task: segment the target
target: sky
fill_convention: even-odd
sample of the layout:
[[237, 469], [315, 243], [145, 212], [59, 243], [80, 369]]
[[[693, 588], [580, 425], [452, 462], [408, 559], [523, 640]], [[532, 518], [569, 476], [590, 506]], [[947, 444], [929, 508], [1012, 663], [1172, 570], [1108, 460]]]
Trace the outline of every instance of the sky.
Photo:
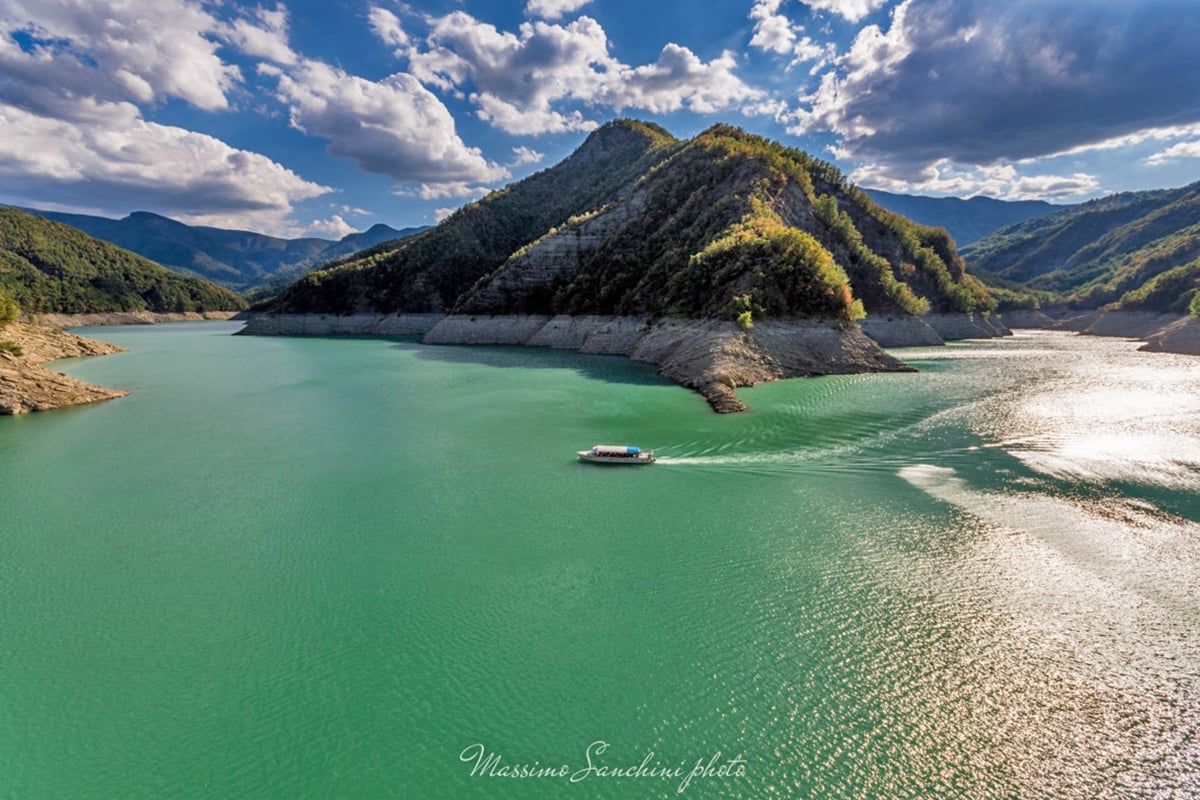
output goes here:
[[861, 186], [915, 194], [1075, 202], [1121, 191], [1180, 186], [1200, 179], [1200, 9], [1195, 0], [632, 0], [266, 0], [0, 0], [0, 203], [117, 217], [145, 209], [187, 222], [287, 236], [340, 237], [380, 221], [398, 227], [433, 224], [467, 201], [559, 162], [602, 123], [621, 116], [655, 121], [682, 139], [724, 121], [832, 161]]

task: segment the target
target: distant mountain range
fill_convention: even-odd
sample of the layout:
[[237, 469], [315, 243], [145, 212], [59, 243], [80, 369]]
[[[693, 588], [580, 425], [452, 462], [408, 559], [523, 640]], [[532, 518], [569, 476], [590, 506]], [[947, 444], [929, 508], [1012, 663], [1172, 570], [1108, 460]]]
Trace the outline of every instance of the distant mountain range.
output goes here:
[[76, 228], [11, 208], [0, 207], [0, 293], [12, 298], [27, 312], [94, 313], [130, 311], [194, 312], [242, 309], [246, 304], [243, 297], [201, 278], [181, 275], [115, 245], [89, 236]]
[[312, 268], [388, 240], [402, 238], [427, 229], [423, 227], [396, 229], [380, 223], [363, 232], [351, 234], [337, 241], [313, 237], [284, 239], [253, 232], [189, 225], [149, 212], [135, 212], [122, 219], [30, 209], [21, 209], [28, 213], [72, 226], [91, 236], [120, 246], [175, 271], [201, 277], [238, 291], [271, 284], [283, 284]]
[[1042, 292], [1044, 301], [1066, 301], [1093, 308], [1115, 302], [1124, 308], [1163, 311], [1185, 311], [1195, 296], [1200, 278], [1200, 182], [1180, 188], [1116, 194], [1003, 228], [964, 249], [963, 253], [975, 271], [991, 283], [1020, 291]]
[[431, 230], [400, 242], [383, 245], [304, 276], [279, 296], [272, 310], [295, 312], [457, 312], [472, 314], [664, 315], [696, 319], [767, 319], [809, 315], [844, 319], [874, 313], [976, 310], [991, 307], [987, 289], [968, 275], [946, 232], [916, 224], [877, 205], [829, 163], [726, 125], [717, 125], [690, 140], [678, 140], [655, 124], [619, 119], [596, 129], [568, 159], [462, 208]]
[[864, 189], [878, 204], [889, 210], [924, 225], [946, 228], [958, 247], [962, 248], [1001, 228], [1026, 220], [1066, 209], [1073, 206], [1054, 205], [1043, 201], [1005, 201], [984, 197], [973, 197], [965, 200], [957, 197], [932, 197], [897, 194], [875, 189]]

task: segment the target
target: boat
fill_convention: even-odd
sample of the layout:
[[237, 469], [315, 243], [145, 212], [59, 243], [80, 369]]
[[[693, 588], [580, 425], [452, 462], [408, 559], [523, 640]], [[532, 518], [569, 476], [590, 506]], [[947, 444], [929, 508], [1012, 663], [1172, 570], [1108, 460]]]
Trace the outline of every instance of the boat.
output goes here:
[[618, 464], [641, 465], [655, 463], [654, 451], [644, 451], [635, 446], [619, 445], [598, 445], [589, 450], [577, 451], [579, 458], [585, 461], [604, 464]]

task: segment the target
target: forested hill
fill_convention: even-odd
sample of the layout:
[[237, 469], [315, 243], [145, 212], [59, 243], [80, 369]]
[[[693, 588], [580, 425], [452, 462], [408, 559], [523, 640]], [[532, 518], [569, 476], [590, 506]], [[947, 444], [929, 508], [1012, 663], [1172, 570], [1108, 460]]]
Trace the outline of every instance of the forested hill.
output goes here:
[[636, 122], [609, 124], [590, 135], [584, 145], [562, 162], [506, 187], [460, 209], [431, 230], [398, 243], [386, 243], [301, 278], [278, 301], [276, 307], [299, 311], [326, 310], [341, 313], [365, 309], [394, 310], [449, 310], [476, 280], [501, 265], [514, 251], [572, 217], [614, 201], [638, 177], [666, 158], [679, 143], [658, 125]]
[[0, 291], [12, 298], [26, 312], [91, 313], [146, 310], [160, 312], [235, 310], [245, 308], [245, 301], [235, 293], [202, 279], [179, 275], [135, 254], [90, 236], [74, 228], [11, 208], [0, 208]]
[[880, 207], [826, 162], [726, 125], [717, 125], [689, 141], [679, 141], [656, 125], [619, 119], [593, 132], [575, 153], [561, 163], [466, 206], [432, 230], [397, 244], [384, 245], [299, 279], [275, 302], [274, 311], [347, 313], [359, 311], [394, 312], [640, 314], [694, 317], [737, 317], [749, 311], [755, 319], [804, 315], [853, 318], [867, 312], [971, 311], [992, 306], [987, 289], [966, 274], [947, 232], [918, 225]]
[[398, 239], [420, 232], [426, 228], [406, 228], [398, 230], [382, 224], [375, 225], [366, 231], [350, 234], [337, 241], [313, 237], [286, 239], [248, 231], [189, 225], [154, 213], [139, 211], [120, 219], [22, 208], [32, 214], [69, 225], [99, 239], [110, 242], [175, 271], [204, 278], [239, 291], [270, 284], [286, 283], [308, 270], [387, 240]]
[[1093, 308], [1116, 302], [1123, 308], [1163, 311], [1185, 311], [1196, 293], [1200, 253], [1200, 182], [1176, 189], [1122, 193], [1095, 200], [1066, 210], [1004, 228], [963, 250], [973, 269], [997, 283], [1018, 289], [1042, 292], [1050, 301], [1067, 301]]

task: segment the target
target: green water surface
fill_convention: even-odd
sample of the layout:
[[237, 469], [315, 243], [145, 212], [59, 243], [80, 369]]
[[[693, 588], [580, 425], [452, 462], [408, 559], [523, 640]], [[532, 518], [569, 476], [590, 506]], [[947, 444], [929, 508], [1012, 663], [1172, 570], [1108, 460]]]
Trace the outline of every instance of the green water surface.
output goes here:
[[[88, 329], [130, 352], [57, 365], [82, 380], [134, 390], [132, 396], [94, 406], [0, 420], [0, 797], [24, 800], [92, 798], [641, 798], [645, 797], [984, 798], [1200, 797], [1200, 359], [1137, 353], [1132, 343], [1045, 333], [897, 353], [921, 372], [786, 381], [741, 391], [750, 413], [718, 417], [699, 397], [624, 359], [523, 348], [426, 347], [410, 340], [234, 337], [235, 323]], [[600, 467], [577, 462], [574, 452], [602, 442], [655, 448], [661, 461], [652, 467]], [[473, 774], [472, 746], [500, 757], [489, 775]], [[568, 776], [510, 777], [501, 767], [567, 769]]]

